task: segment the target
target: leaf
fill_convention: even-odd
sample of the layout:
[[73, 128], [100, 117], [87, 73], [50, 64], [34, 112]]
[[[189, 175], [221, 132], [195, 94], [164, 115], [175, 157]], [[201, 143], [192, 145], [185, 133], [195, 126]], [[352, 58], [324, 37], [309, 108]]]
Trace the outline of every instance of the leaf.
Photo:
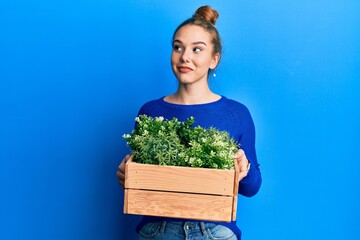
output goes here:
[[233, 168], [234, 160], [234, 155], [238, 148], [238, 144], [231, 138], [228, 132], [224, 131], [220, 131], [214, 128], [205, 129], [199, 126], [193, 127], [195, 120], [193, 116], [183, 122], [179, 122], [177, 118], [167, 120], [162, 117], [157, 117], [153, 118], [145, 115], [141, 115], [135, 119], [137, 123], [135, 128], [131, 134], [124, 134], [123, 137], [126, 141], [128, 146], [133, 150], [134, 160], [140, 163], [167, 165], [213, 168], [226, 169]]

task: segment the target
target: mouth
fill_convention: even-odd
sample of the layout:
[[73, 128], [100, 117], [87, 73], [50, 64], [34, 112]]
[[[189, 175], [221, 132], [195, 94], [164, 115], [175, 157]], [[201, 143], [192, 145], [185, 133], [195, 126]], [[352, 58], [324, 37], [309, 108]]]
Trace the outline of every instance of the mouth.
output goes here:
[[192, 71], [193, 71], [193, 69], [189, 67], [185, 66], [177, 66], [178, 71], [182, 73], [186, 73]]

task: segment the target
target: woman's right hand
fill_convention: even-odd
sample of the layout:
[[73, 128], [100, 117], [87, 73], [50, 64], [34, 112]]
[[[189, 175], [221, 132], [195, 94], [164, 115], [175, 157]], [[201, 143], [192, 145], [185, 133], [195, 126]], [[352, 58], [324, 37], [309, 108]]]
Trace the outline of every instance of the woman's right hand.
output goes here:
[[126, 163], [129, 159], [131, 155], [129, 154], [125, 156], [121, 163], [118, 167], [117, 174], [116, 174], [120, 185], [124, 188], [125, 180], [125, 165]]

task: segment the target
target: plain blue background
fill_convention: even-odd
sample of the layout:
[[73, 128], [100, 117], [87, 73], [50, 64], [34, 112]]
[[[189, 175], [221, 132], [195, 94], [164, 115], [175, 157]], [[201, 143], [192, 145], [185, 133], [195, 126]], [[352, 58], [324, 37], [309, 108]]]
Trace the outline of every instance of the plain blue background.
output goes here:
[[263, 186], [254, 198], [239, 197], [237, 222], [243, 233], [243, 239], [360, 239], [360, 146], [360, 2], [356, 0], [276, 1], [198, 1], [188, 0], [178, 1], [146, 0], [126, 1], [105, 0], [21, 1], [0, 1], [0, 239], [134, 239], [134, 227], [140, 218], [122, 215], [123, 192], [117, 182], [115, 175], [119, 162], [128, 151], [121, 135], [130, 132], [139, 107], [146, 101], [174, 92], [177, 85], [170, 68], [171, 37], [176, 26], [191, 15], [199, 5], [209, 4], [219, 11], [220, 15], [217, 26], [223, 38], [224, 50], [216, 78], [210, 78], [213, 91], [246, 104], [253, 115], [257, 132], [257, 150], [263, 176]]

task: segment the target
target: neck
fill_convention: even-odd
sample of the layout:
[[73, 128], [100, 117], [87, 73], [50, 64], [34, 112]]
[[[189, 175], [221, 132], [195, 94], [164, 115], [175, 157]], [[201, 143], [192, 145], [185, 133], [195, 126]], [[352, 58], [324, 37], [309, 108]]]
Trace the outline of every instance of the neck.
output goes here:
[[177, 104], [191, 105], [194, 104], [201, 104], [213, 102], [218, 100], [222, 97], [211, 91], [208, 85], [199, 87], [201, 86], [195, 87], [197, 86], [183, 84], [179, 84], [177, 92], [173, 94], [166, 97], [165, 101]]

